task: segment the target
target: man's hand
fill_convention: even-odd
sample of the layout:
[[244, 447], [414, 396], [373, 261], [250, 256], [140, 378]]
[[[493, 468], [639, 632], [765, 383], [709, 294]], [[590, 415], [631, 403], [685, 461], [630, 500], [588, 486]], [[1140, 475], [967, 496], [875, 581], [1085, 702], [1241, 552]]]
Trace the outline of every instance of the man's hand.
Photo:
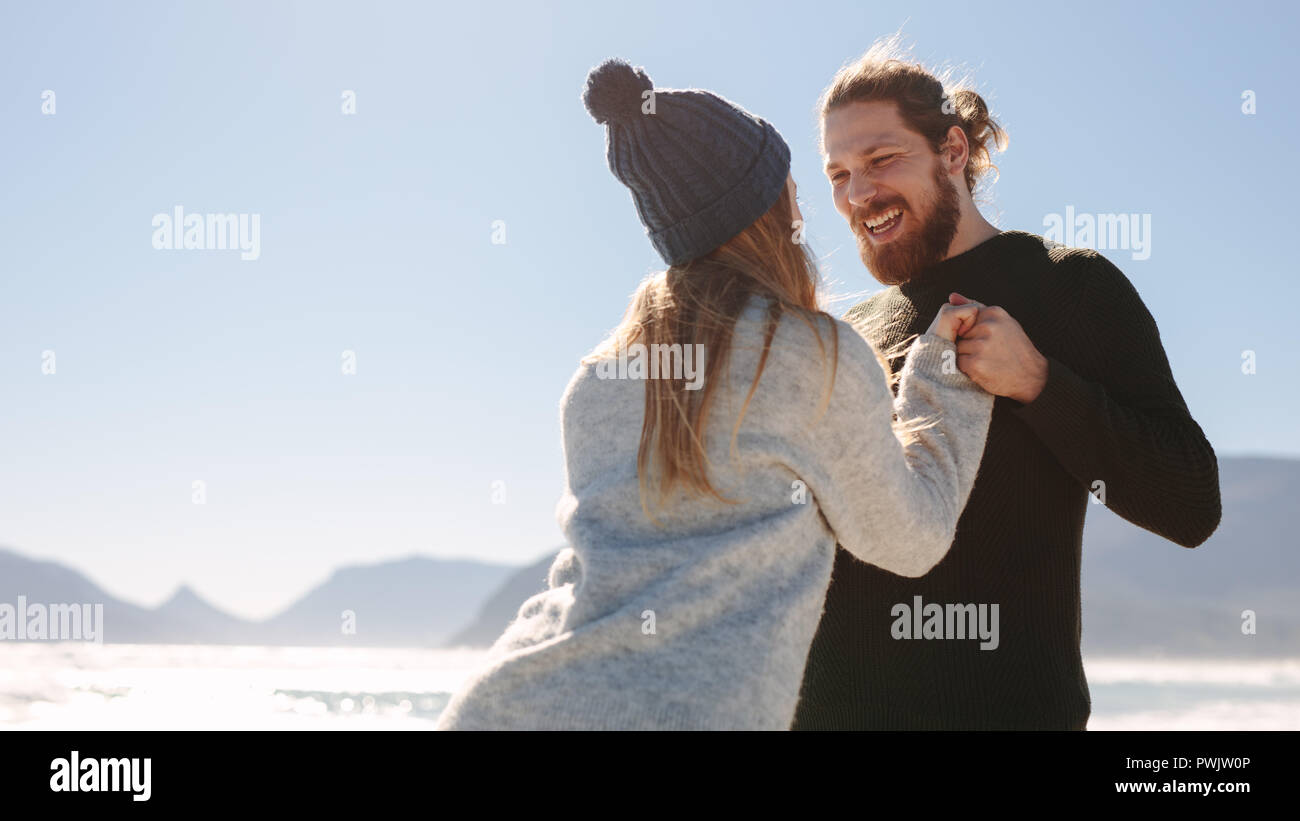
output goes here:
[[[957, 338], [958, 367], [982, 388], [992, 394], [1006, 397], [1025, 404], [1032, 402], [1042, 391], [1048, 377], [1048, 363], [1026, 335], [1021, 325], [1001, 307], [980, 307], [975, 325]], [[959, 294], [953, 292], [948, 300], [951, 305], [962, 305], [972, 302]]]

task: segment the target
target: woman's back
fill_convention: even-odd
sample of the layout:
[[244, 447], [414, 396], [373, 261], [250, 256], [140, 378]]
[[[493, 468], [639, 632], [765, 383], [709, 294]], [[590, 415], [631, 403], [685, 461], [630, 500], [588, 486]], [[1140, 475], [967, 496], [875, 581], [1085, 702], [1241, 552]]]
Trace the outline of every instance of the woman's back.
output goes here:
[[[904, 456], [890, 423], [894, 402], [874, 353], [848, 324], [818, 316], [813, 327], [788, 311], [780, 318], [758, 385], [750, 396], [764, 343], [768, 302], [755, 296], [737, 320], [725, 373], [703, 372], [703, 380], [718, 379], [704, 439], [712, 484], [735, 505], [680, 487], [647, 517], [642, 505], [636, 461], [645, 405], [645, 383], [607, 360], [579, 367], [561, 402], [567, 485], [557, 514], [569, 544], [550, 571], [549, 590], [530, 599], [490, 653], [490, 664], [452, 701], [439, 724], [445, 728], [727, 728], [786, 729], [793, 715], [805, 658], [822, 609], [837, 538], [855, 553], [900, 573], [924, 572], [943, 553], [981, 455], [990, 400], [961, 374], [943, 374], [939, 359], [952, 344], [928, 335], [919, 340], [902, 378], [900, 409], [910, 415], [938, 415], [937, 394], [943, 393], [943, 419]], [[932, 447], [944, 435], [963, 442], [958, 458], [945, 460]], [[936, 515], [929, 526], [917, 529], [917, 510]], [[731, 438], [742, 405], [744, 420]]]

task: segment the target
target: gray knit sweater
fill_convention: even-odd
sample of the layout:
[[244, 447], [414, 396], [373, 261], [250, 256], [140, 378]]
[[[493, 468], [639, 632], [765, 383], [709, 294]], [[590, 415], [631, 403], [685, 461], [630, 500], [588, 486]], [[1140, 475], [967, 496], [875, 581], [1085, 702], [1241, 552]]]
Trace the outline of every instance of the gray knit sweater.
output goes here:
[[[594, 363], [578, 368], [560, 403], [567, 486], [556, 513], [568, 542], [550, 570], [547, 590], [529, 599], [440, 717], [438, 729], [788, 729], [795, 711], [805, 660], [823, 608], [837, 542], [861, 560], [905, 576], [922, 576], [946, 555], [982, 458], [993, 398], [957, 369], [953, 343], [926, 333], [909, 350], [896, 401], [869, 345], [849, 324], [835, 319], [840, 346], [833, 388], [820, 416], [830, 376], [831, 320], [821, 319], [818, 329], [828, 354], [823, 367], [817, 336], [806, 322], [787, 313], [779, 322], [767, 363], [731, 450], [734, 421], [753, 380], [762, 346], [766, 302], [755, 297], [736, 323], [730, 363], [718, 386], [705, 437], [712, 483], [736, 505], [679, 492], [653, 525], [640, 507], [636, 461], [644, 410], [644, 386], [639, 379], [602, 379]], [[927, 417], [938, 421], [906, 448], [891, 428], [891, 411], [901, 419]]]

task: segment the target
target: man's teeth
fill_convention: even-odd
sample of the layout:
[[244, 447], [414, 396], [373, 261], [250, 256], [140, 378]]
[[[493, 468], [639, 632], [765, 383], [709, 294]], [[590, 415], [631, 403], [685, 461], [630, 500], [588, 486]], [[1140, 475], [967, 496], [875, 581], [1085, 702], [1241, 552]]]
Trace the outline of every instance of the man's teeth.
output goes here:
[[870, 229], [874, 229], [888, 222], [902, 213], [900, 208], [894, 208], [870, 220], [865, 221], [865, 225]]

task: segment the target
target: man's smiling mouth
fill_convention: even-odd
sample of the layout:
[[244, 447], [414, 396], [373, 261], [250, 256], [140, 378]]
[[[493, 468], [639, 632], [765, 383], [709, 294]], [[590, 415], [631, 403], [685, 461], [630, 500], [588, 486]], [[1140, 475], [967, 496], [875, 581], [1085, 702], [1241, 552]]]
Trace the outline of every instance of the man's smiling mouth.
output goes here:
[[894, 207], [861, 223], [865, 231], [870, 235], [873, 240], [881, 240], [893, 235], [903, 220], [903, 212], [901, 208]]

